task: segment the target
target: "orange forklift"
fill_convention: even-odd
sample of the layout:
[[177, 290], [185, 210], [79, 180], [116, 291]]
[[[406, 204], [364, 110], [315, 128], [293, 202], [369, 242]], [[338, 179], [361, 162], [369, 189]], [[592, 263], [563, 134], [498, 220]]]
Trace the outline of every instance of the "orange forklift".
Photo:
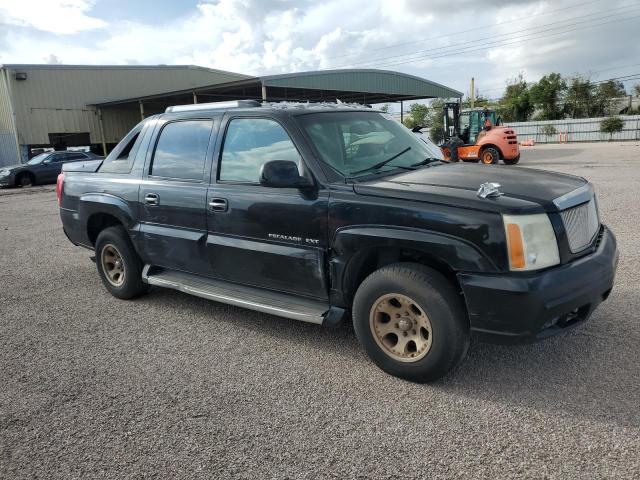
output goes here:
[[460, 110], [460, 103], [445, 103], [443, 107], [444, 125], [444, 141], [441, 147], [446, 161], [455, 162], [459, 161], [472, 162], [481, 162], [485, 164], [496, 164], [501, 160], [508, 165], [514, 165], [518, 163], [520, 155], [517, 136], [512, 128], [501, 126], [501, 120], [494, 111], [487, 108], [476, 108]]

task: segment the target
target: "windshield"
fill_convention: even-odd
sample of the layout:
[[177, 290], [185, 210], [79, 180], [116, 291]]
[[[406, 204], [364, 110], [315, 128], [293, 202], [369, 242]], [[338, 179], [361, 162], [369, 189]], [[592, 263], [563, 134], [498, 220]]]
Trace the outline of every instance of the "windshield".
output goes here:
[[349, 177], [357, 177], [381, 171], [389, 171], [399, 168], [409, 168], [434, 156], [429, 150], [424, 142], [417, 138], [412, 132], [388, 115], [376, 112], [324, 112], [297, 116], [297, 119], [315, 147], [322, 160], [344, 176]]
[[34, 157], [26, 163], [29, 165], [35, 165], [40, 163], [46, 158], [49, 156], [49, 152], [45, 152], [38, 155]]

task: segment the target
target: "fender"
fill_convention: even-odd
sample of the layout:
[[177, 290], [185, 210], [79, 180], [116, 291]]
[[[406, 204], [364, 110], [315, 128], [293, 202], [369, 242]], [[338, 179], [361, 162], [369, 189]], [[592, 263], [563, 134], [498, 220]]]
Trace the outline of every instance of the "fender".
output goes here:
[[83, 219], [82, 229], [84, 233], [86, 245], [90, 243], [87, 237], [87, 227], [91, 216], [98, 213], [111, 215], [118, 219], [133, 236], [138, 229], [138, 224], [134, 219], [136, 218], [130, 204], [120, 197], [106, 193], [99, 193], [86, 193], [80, 196], [79, 200], [78, 209], [79, 218]]
[[358, 268], [358, 256], [363, 252], [374, 250], [387, 249], [395, 251], [399, 249], [404, 249], [422, 253], [426, 256], [446, 266], [454, 272], [496, 272], [500, 271], [492, 259], [487, 256], [478, 246], [464, 239], [438, 232], [404, 227], [371, 225], [361, 225], [341, 228], [335, 232], [332, 242], [332, 254], [330, 258], [330, 271], [332, 287], [332, 298], [337, 291], [341, 291], [348, 282], [347, 276], [352, 268]]

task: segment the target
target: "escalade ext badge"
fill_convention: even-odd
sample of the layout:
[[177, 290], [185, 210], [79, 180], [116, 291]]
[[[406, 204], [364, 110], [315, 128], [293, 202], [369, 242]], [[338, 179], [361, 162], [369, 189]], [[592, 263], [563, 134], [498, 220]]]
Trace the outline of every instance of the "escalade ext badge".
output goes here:
[[498, 190], [501, 186], [500, 184], [491, 182], [486, 182], [481, 184], [479, 190], [478, 188], [477, 195], [481, 198], [498, 197], [504, 194]]

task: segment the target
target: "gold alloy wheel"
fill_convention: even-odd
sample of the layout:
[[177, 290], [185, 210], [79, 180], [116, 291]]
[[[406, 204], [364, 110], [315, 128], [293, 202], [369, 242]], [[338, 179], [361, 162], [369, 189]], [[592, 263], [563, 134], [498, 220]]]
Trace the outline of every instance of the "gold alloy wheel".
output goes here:
[[490, 152], [487, 152], [483, 153], [483, 158], [482, 160], [484, 164], [492, 164], [493, 162], [493, 157], [491, 153]]
[[424, 310], [412, 299], [405, 295], [392, 293], [381, 296], [374, 303], [370, 312], [370, 328], [376, 342], [381, 347], [385, 353], [395, 360], [402, 362], [414, 362], [423, 358], [430, 350], [432, 343], [432, 331], [431, 324]]
[[112, 244], [106, 244], [103, 248], [101, 254], [101, 259], [102, 267], [108, 281], [115, 287], [119, 287], [124, 283], [125, 277], [125, 269], [123, 260], [121, 255], [117, 248]]

